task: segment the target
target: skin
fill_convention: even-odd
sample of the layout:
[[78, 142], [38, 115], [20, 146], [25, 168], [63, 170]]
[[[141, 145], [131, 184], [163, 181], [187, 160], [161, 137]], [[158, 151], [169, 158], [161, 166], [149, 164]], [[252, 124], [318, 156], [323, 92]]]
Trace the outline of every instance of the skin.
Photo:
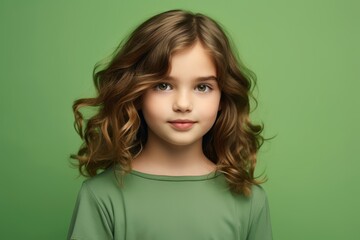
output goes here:
[[207, 174], [215, 170], [215, 164], [206, 158], [202, 150], [202, 138], [212, 127], [216, 119], [217, 114], [219, 110], [221, 93], [216, 80], [216, 68], [211, 58], [201, 44], [198, 42], [191, 47], [176, 53], [172, 56], [171, 63], [171, 70], [168, 77], [165, 81], [146, 91], [143, 97], [143, 103], [141, 107], [145, 120], [148, 126], [148, 140], [143, 150], [139, 156], [133, 160], [132, 165], [133, 169], [146, 173], [164, 175], [200, 175]]

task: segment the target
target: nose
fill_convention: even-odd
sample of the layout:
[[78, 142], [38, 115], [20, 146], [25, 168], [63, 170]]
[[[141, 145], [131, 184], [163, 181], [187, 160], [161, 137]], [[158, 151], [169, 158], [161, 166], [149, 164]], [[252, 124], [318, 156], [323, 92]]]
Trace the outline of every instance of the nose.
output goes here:
[[193, 107], [192, 104], [192, 102], [190, 94], [185, 91], [182, 91], [175, 94], [173, 104], [173, 110], [176, 112], [191, 112]]

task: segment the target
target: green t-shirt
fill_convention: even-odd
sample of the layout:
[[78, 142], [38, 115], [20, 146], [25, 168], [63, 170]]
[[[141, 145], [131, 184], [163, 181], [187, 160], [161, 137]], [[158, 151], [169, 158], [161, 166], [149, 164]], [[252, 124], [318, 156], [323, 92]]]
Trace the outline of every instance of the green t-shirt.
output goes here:
[[169, 176], [149, 174], [133, 170], [130, 174], [124, 176], [123, 188], [120, 187], [113, 169], [108, 169], [95, 177], [85, 180], [79, 192], [68, 234], [68, 239], [91, 240], [104, 240], [108, 239], [121, 240], [233, 240], [272, 240], [272, 234], [268, 204], [266, 194], [260, 186], [253, 186], [252, 195], [248, 198], [238, 194], [231, 193], [225, 180], [224, 174], [219, 172], [213, 172], [209, 174], [197, 176]]

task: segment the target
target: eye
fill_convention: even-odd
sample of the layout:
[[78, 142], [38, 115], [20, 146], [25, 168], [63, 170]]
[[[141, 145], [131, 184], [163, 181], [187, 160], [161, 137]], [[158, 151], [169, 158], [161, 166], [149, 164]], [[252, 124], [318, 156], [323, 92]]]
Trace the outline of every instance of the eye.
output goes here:
[[200, 84], [196, 87], [197, 91], [202, 92], [207, 92], [211, 90], [211, 87], [206, 84]]
[[167, 83], [161, 83], [155, 86], [155, 90], [164, 91], [170, 90], [171, 88], [171, 86]]

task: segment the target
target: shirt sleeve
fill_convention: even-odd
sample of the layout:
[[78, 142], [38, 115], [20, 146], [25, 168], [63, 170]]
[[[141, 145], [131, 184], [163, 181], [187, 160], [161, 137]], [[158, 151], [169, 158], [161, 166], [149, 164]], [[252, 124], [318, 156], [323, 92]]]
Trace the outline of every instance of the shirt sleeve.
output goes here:
[[100, 203], [85, 181], [79, 192], [70, 225], [67, 239], [74, 240], [84, 240], [113, 239], [112, 229], [110, 220], [109, 215], [105, 209]]
[[270, 215], [268, 200], [266, 195], [264, 191], [262, 189], [262, 197], [260, 197], [261, 201], [254, 201], [252, 208], [252, 213], [249, 231], [248, 234], [247, 240], [271, 240], [273, 239], [272, 234], [272, 229]]

